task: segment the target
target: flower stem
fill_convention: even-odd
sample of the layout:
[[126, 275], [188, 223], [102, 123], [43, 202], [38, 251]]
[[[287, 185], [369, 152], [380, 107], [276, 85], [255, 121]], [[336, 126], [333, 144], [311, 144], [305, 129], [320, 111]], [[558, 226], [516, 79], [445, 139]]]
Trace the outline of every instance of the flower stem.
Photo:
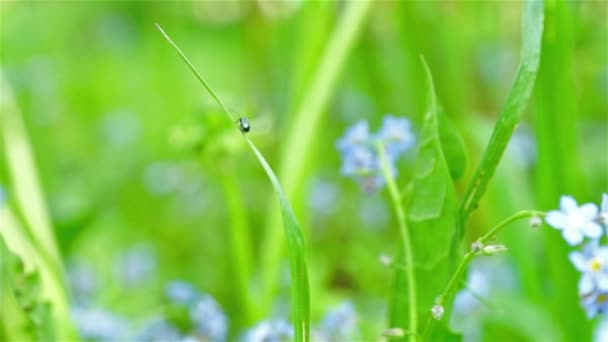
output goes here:
[[[447, 302], [451, 295], [455, 290], [460, 279], [474, 257], [483, 252], [481, 250], [470, 250], [465, 254], [463, 258], [442, 294], [438, 297], [435, 304], [443, 306]], [[509, 224], [520, 219], [532, 217], [544, 217], [545, 213], [540, 211], [530, 210], [523, 210], [517, 212], [498, 224], [477, 240], [482, 246], [492, 239], [493, 237], [497, 235], [499, 231]], [[430, 316], [425, 325], [423, 335], [425, 341], [428, 337], [428, 334], [435, 319]]]
[[391, 171], [390, 165], [386, 154], [384, 145], [379, 141], [376, 146], [379, 154], [382, 172], [387, 184], [388, 191], [397, 217], [400, 233], [402, 240], [402, 247], [404, 251], [405, 263], [405, 270], [407, 278], [408, 304], [409, 314], [408, 331], [410, 334], [409, 340], [413, 342], [417, 340], [418, 333], [417, 300], [416, 283], [412, 247], [405, 214], [405, 210], [402, 203], [402, 199]]

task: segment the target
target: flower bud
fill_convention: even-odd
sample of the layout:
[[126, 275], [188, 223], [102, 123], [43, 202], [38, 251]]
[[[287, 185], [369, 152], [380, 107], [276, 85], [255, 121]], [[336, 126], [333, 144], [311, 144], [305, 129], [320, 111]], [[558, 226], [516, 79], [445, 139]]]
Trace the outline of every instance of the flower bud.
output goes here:
[[476, 253], [482, 250], [484, 246], [482, 242], [478, 240], [477, 240], [471, 244], [471, 251], [475, 252]]
[[385, 330], [382, 334], [383, 336], [388, 337], [403, 337], [405, 334], [404, 330], [401, 328], [392, 328]]
[[392, 265], [394, 261], [393, 259], [394, 258], [390, 256], [385, 254], [381, 254], [379, 257], [379, 260], [381, 264], [388, 267]]
[[535, 228], [539, 227], [542, 223], [542, 219], [541, 218], [537, 216], [532, 216], [529, 221], [529, 225], [531, 228]]
[[495, 255], [504, 252], [508, 250], [508, 248], [504, 245], [490, 245], [483, 247], [482, 252], [484, 255], [489, 256]]
[[438, 304], [437, 304], [432, 307], [431, 312], [434, 319], [439, 320], [443, 317], [445, 311], [443, 306]]

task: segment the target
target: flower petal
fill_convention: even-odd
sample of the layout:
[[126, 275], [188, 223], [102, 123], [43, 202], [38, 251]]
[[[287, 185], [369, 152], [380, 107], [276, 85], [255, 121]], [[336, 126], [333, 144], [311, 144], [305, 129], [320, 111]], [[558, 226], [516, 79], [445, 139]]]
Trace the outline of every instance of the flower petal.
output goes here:
[[567, 243], [572, 246], [580, 244], [583, 240], [583, 235], [579, 230], [567, 228], [563, 230], [563, 236]]
[[582, 231], [583, 229], [584, 234], [589, 237], [595, 239], [599, 238], [602, 234], [602, 229], [600, 225], [594, 222], [589, 222], [584, 225]]
[[565, 212], [568, 213], [574, 212], [578, 209], [578, 205], [575, 199], [571, 196], [570, 196], [565, 195], [561, 197], [560, 202], [560, 209]]
[[603, 213], [608, 213], [608, 194], [604, 193], [602, 196], [602, 200], [600, 210]]
[[594, 289], [595, 285], [592, 277], [587, 273], [585, 273], [581, 278], [578, 284], [579, 295], [580, 294], [584, 294], [589, 293]]
[[596, 219], [598, 214], [598, 209], [596, 205], [592, 203], [588, 203], [583, 205], [579, 208], [580, 213], [585, 217], [590, 220]]
[[603, 291], [608, 291], [608, 274], [604, 273], [602, 274], [596, 278], [596, 282], [599, 289]]
[[569, 258], [572, 263], [578, 271], [583, 272], [587, 271], [587, 259], [583, 254], [583, 253], [576, 251], [574, 251], [569, 254]]
[[567, 221], [567, 217], [560, 211], [551, 211], [549, 212], [548, 212], [545, 220], [548, 224], [554, 228], [559, 229], [563, 229], [566, 225]]

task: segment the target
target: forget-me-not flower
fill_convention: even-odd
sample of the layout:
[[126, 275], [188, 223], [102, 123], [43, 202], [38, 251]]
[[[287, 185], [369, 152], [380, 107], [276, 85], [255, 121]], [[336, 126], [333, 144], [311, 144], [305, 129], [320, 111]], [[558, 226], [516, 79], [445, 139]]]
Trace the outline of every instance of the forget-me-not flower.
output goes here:
[[354, 306], [351, 301], [345, 301], [333, 308], [325, 315], [321, 323], [318, 333], [318, 339], [324, 341], [348, 341], [357, 340], [357, 314]]
[[608, 229], [608, 194], [604, 193], [602, 196], [602, 200], [600, 208], [600, 211], [597, 219], [600, 224], [604, 224]]
[[137, 341], [146, 342], [153, 342], [176, 341], [180, 340], [181, 334], [178, 328], [164, 318], [162, 317], [155, 317], [147, 321], [138, 333], [134, 336], [133, 340]]
[[582, 295], [581, 300], [581, 304], [585, 311], [588, 318], [593, 318], [599, 314], [608, 312], [608, 291], [596, 289], [590, 293]]
[[582, 294], [590, 293], [596, 288], [603, 291], [608, 291], [608, 246], [600, 246], [598, 241], [594, 240], [585, 246], [583, 252], [575, 251], [571, 252], [569, 256], [570, 260], [574, 265], [578, 271], [582, 272], [582, 276], [579, 282], [579, 292]]
[[563, 236], [569, 245], [577, 245], [581, 243], [585, 236], [594, 239], [599, 238], [602, 233], [601, 227], [596, 221], [598, 214], [598, 209], [595, 204], [589, 203], [578, 206], [577, 202], [570, 196], [562, 196], [560, 200], [560, 210], [548, 211], [546, 218], [546, 222], [551, 226], [562, 231]]
[[194, 323], [196, 331], [196, 335], [203, 338], [204, 341], [217, 342], [226, 340], [228, 327], [228, 321], [226, 316], [217, 302], [210, 295], [203, 295], [200, 299], [195, 302], [190, 309], [190, 320]]
[[342, 155], [342, 164], [341, 171], [343, 175], [354, 178], [366, 192], [373, 192], [384, 186], [385, 181], [378, 149], [380, 145], [385, 150], [389, 165], [389, 172], [393, 178], [397, 173], [395, 162], [404, 152], [413, 147], [415, 139], [411, 129], [409, 120], [405, 118], [397, 118], [389, 115], [384, 118], [383, 125], [378, 134], [374, 135], [369, 132], [369, 124], [363, 120], [348, 128], [343, 137], [337, 141], [336, 146]]
[[262, 321], [246, 332], [242, 340], [244, 342], [277, 342], [292, 341], [294, 337], [293, 327], [284, 319], [278, 318], [276, 319]]
[[177, 280], [171, 282], [167, 285], [165, 289], [165, 293], [169, 300], [177, 304], [184, 305], [188, 305], [194, 302], [199, 296], [199, 294], [193, 286], [186, 282]]
[[410, 121], [405, 118], [398, 118], [391, 115], [388, 115], [384, 117], [382, 126], [378, 134], [377, 138], [384, 142], [387, 153], [389, 156], [396, 159], [400, 154], [413, 147], [415, 143], [414, 136], [412, 132]]
[[151, 246], [144, 244], [140, 244], [129, 248], [119, 257], [115, 265], [117, 276], [126, 286], [136, 286], [148, 280], [154, 274], [156, 267], [156, 256]]
[[93, 340], [101, 342], [106, 341], [115, 341], [124, 340], [126, 337], [129, 325], [128, 321], [124, 318], [104, 309], [93, 308], [89, 309], [81, 308], [76, 308], [72, 309], [72, 316], [80, 336], [84, 339], [89, 340]]

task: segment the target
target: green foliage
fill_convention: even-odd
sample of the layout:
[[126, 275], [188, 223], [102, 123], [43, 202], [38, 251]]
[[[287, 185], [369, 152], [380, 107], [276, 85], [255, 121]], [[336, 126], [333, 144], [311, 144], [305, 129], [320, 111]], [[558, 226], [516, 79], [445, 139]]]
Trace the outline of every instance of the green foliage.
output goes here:
[[[418, 157], [416, 168], [410, 191], [407, 195], [408, 206], [408, 221], [411, 231], [414, 265], [405, 265], [405, 267], [415, 267], [417, 288], [421, 289], [417, 297], [417, 310], [424, 324], [429, 317], [435, 298], [441, 293], [450, 276], [455, 269], [455, 261], [459, 256], [458, 244], [459, 240], [456, 228], [457, 207], [457, 197], [442, 145], [438, 117], [438, 108], [431, 73], [424, 61], [427, 78], [427, 86], [429, 97], [429, 103], [419, 138]], [[408, 297], [404, 296], [403, 283], [407, 275], [402, 268], [396, 268], [395, 282], [393, 288], [390, 313], [391, 326], [407, 329], [403, 324], [409, 320], [407, 315]]]
[[499, 163], [509, 141], [531, 97], [539, 67], [543, 29], [544, 15], [544, 1], [524, 1], [522, 20], [523, 24], [522, 31], [522, 46], [520, 64], [510, 92], [504, 105], [482, 159], [468, 187], [460, 209], [460, 216], [461, 224], [464, 225], [472, 211], [476, 209], [483, 194]]
[[48, 341], [55, 340], [54, 327], [54, 322], [51, 317], [51, 310], [50, 303], [42, 298], [42, 285], [39, 273], [35, 271], [26, 272], [23, 261], [9, 250], [1, 234], [0, 236], [0, 303], [0, 337], [5, 341], [29, 340], [34, 341]]
[[[538, 139], [538, 167], [536, 189], [538, 203], [542, 209], [553, 208], [562, 194], [569, 194], [579, 198], [584, 198], [587, 188], [585, 182], [581, 182], [581, 159], [577, 130], [579, 126], [577, 113], [580, 105], [573, 96], [556, 96], [556, 94], [570, 94], [575, 93], [572, 71], [573, 57], [572, 50], [573, 20], [568, 4], [560, 1], [547, 1], [545, 12], [546, 21], [542, 44], [542, 57], [536, 90], [536, 132]], [[577, 305], [579, 299], [576, 293], [576, 285], [567, 279], [577, 276], [575, 270], [571, 268], [564, 270], [562, 265], [567, 262], [567, 255], [570, 248], [559, 235], [546, 233], [547, 248], [546, 260], [544, 264], [548, 271], [555, 294], [550, 302], [556, 313], [555, 317], [563, 327], [570, 327], [565, 331], [576, 332], [567, 335], [567, 339], [588, 340], [589, 322], [581, 315], [565, 319], [568, 314], [565, 308]], [[604, 144], [604, 160], [608, 149], [608, 144]], [[587, 327], [579, 330], [574, 327]]]
[[446, 161], [449, 168], [452, 179], [455, 181], [459, 180], [465, 174], [468, 162], [468, 157], [466, 148], [462, 137], [448, 117], [443, 108], [439, 107], [437, 112], [438, 130], [439, 137]]
[[[307, 341], [310, 339], [309, 288], [308, 273], [306, 263], [306, 249], [302, 230], [295, 216], [287, 198], [277, 178], [272, 169], [250, 139], [243, 132], [244, 137], [268, 176], [277, 195], [283, 220], [283, 226], [286, 237], [289, 250], [290, 259], [291, 287], [291, 300], [292, 320], [294, 325], [295, 337], [296, 341]], [[234, 122], [235, 117], [232, 115], [181, 50], [163, 30], [157, 23], [156, 26], [166, 39], [171, 44], [208, 92], [223, 110], [230, 120]]]

